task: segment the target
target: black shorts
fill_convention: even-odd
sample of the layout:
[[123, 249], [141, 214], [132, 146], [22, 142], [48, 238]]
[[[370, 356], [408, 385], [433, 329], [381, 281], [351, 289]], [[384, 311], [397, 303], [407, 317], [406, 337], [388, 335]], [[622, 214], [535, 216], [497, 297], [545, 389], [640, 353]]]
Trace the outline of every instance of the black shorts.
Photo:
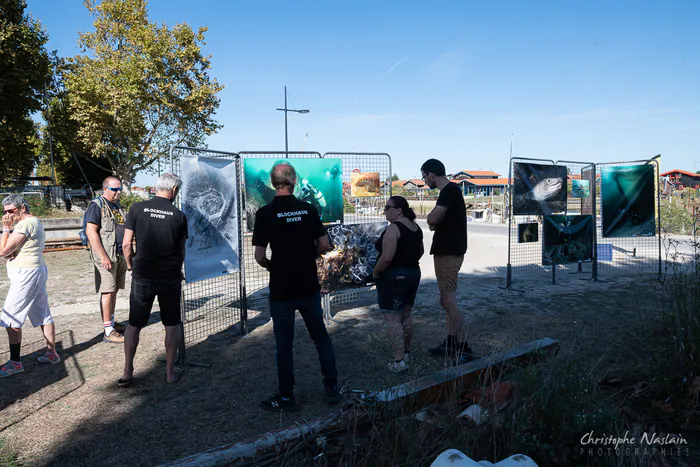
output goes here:
[[181, 281], [174, 279], [147, 279], [133, 278], [131, 287], [130, 302], [129, 325], [139, 328], [145, 327], [148, 323], [155, 297], [158, 297], [161, 319], [164, 326], [175, 326], [181, 324], [181, 313], [180, 309], [181, 301]]
[[414, 304], [421, 276], [420, 268], [413, 268], [400, 267], [396, 268], [392, 268], [382, 273], [376, 281], [379, 308], [382, 313], [399, 313], [403, 312], [405, 307], [410, 306]]

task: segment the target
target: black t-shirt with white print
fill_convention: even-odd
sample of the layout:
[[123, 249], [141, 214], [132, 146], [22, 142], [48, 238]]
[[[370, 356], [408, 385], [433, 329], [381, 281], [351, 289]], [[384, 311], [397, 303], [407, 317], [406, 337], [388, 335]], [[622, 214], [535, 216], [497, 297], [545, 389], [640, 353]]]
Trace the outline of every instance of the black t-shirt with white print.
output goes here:
[[134, 204], [128, 211], [125, 228], [133, 231], [136, 242], [136, 251], [133, 262], [133, 277], [144, 279], [181, 279], [184, 259], [185, 242], [188, 237], [187, 226], [187, 219], [184, 213], [175, 207], [170, 200], [162, 197], [157, 196], [150, 200]]
[[256, 214], [252, 242], [254, 246], [266, 247], [270, 245], [272, 252], [270, 278], [270, 299], [274, 301], [289, 301], [307, 297], [320, 291], [316, 267], [316, 240], [324, 236], [326, 232], [316, 209], [310, 204], [291, 196], [278, 196], [269, 204], [259, 209]]

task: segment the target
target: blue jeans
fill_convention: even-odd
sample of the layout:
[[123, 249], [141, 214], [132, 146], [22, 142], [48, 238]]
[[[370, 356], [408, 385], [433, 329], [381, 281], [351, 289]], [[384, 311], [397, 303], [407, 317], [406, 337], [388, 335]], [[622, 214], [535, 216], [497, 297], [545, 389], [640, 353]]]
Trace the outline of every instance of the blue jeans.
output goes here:
[[273, 329], [276, 341], [276, 352], [279, 388], [279, 393], [286, 397], [292, 397], [294, 385], [293, 354], [293, 347], [295, 323], [295, 310], [299, 311], [304, 321], [310, 336], [314, 342], [318, 353], [321, 370], [326, 388], [334, 388], [337, 384], [337, 372], [334, 352], [332, 343], [325, 326], [319, 293], [301, 299], [286, 301], [270, 301], [271, 316], [273, 321]]

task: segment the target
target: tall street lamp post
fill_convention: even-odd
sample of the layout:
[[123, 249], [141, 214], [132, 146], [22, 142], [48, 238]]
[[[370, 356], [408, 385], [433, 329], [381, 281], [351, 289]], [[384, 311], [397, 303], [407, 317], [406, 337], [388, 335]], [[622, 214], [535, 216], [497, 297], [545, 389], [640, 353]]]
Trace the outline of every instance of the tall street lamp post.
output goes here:
[[285, 129], [285, 154], [288, 159], [288, 136], [287, 113], [290, 112], [294, 112], [302, 114], [310, 113], [308, 109], [289, 109], [287, 106], [287, 90], [285, 85], [284, 90], [285, 104], [283, 109], [281, 108], [275, 109], [279, 111], [284, 111]]

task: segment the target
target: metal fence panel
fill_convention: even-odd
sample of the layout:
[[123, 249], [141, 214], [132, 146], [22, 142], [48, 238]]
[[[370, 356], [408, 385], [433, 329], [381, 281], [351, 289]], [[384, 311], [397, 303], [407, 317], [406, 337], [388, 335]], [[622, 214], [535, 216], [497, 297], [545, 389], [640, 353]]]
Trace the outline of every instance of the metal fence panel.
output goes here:
[[[572, 275], [597, 280], [599, 276], [619, 273], [650, 272], [661, 274], [660, 204], [658, 189], [655, 193], [656, 233], [653, 237], [647, 236], [604, 238], [602, 230], [601, 174], [603, 167], [651, 164], [655, 167], [655, 177], [660, 176], [657, 158], [647, 160], [599, 164], [571, 161], [557, 161], [521, 158], [511, 158], [509, 189], [509, 232], [507, 276], [506, 288], [511, 288], [513, 280], [530, 281], [560, 280]], [[573, 179], [588, 180], [591, 192], [589, 198], [572, 198], [570, 192], [567, 193], [566, 215], [592, 215], [596, 232], [593, 239], [593, 261], [557, 265], [554, 271], [552, 265], [542, 265], [543, 238], [542, 215], [513, 215], [513, 179], [515, 163], [527, 163], [566, 166], [570, 185]], [[518, 224], [537, 223], [538, 241], [519, 244]]]
[[[256, 312], [268, 311], [269, 298], [269, 272], [257, 264], [254, 257], [254, 248], [252, 244], [252, 233], [243, 228], [241, 237], [243, 242], [243, 249], [242, 260], [244, 264], [246, 273], [244, 277], [244, 281], [247, 297], [248, 310]], [[241, 164], [241, 171], [242, 175], [239, 190], [242, 207], [245, 202], [245, 179], [243, 167], [247, 159], [279, 159], [322, 158], [321, 154], [317, 152], [287, 152], [269, 151], [249, 152], [245, 151], [239, 153]], [[270, 249], [268, 245], [268, 258]]]
[[[236, 324], [241, 323], [241, 332], [246, 333], [247, 311], [243, 281], [245, 274], [245, 264], [241, 259], [244, 254], [244, 250], [242, 238], [242, 200], [239, 196], [237, 209], [238, 219], [239, 247], [239, 271], [214, 278], [187, 283], [183, 286], [181, 311], [183, 326], [184, 344], [189, 345], [202, 341], [209, 336], [227, 329]], [[235, 161], [238, 190], [242, 184], [240, 156], [236, 153], [186, 147], [176, 146], [171, 149], [171, 172], [180, 175], [180, 158], [184, 156], [194, 156], [229, 159]], [[180, 207], [179, 196], [175, 203]]]
[[598, 176], [596, 183], [596, 190], [599, 225], [597, 232], [598, 269], [601, 276], [622, 272], [629, 273], [640, 272], [655, 273], [660, 277], [662, 268], [661, 247], [660, 202], [659, 183], [655, 183], [654, 199], [655, 203], [654, 207], [656, 220], [655, 231], [652, 236], [619, 237], [607, 238], [603, 237], [602, 222], [601, 182], [603, 169], [607, 167], [644, 165], [651, 164], [654, 168], [654, 177], [657, 182], [660, 175], [658, 158], [643, 160], [596, 164]]

